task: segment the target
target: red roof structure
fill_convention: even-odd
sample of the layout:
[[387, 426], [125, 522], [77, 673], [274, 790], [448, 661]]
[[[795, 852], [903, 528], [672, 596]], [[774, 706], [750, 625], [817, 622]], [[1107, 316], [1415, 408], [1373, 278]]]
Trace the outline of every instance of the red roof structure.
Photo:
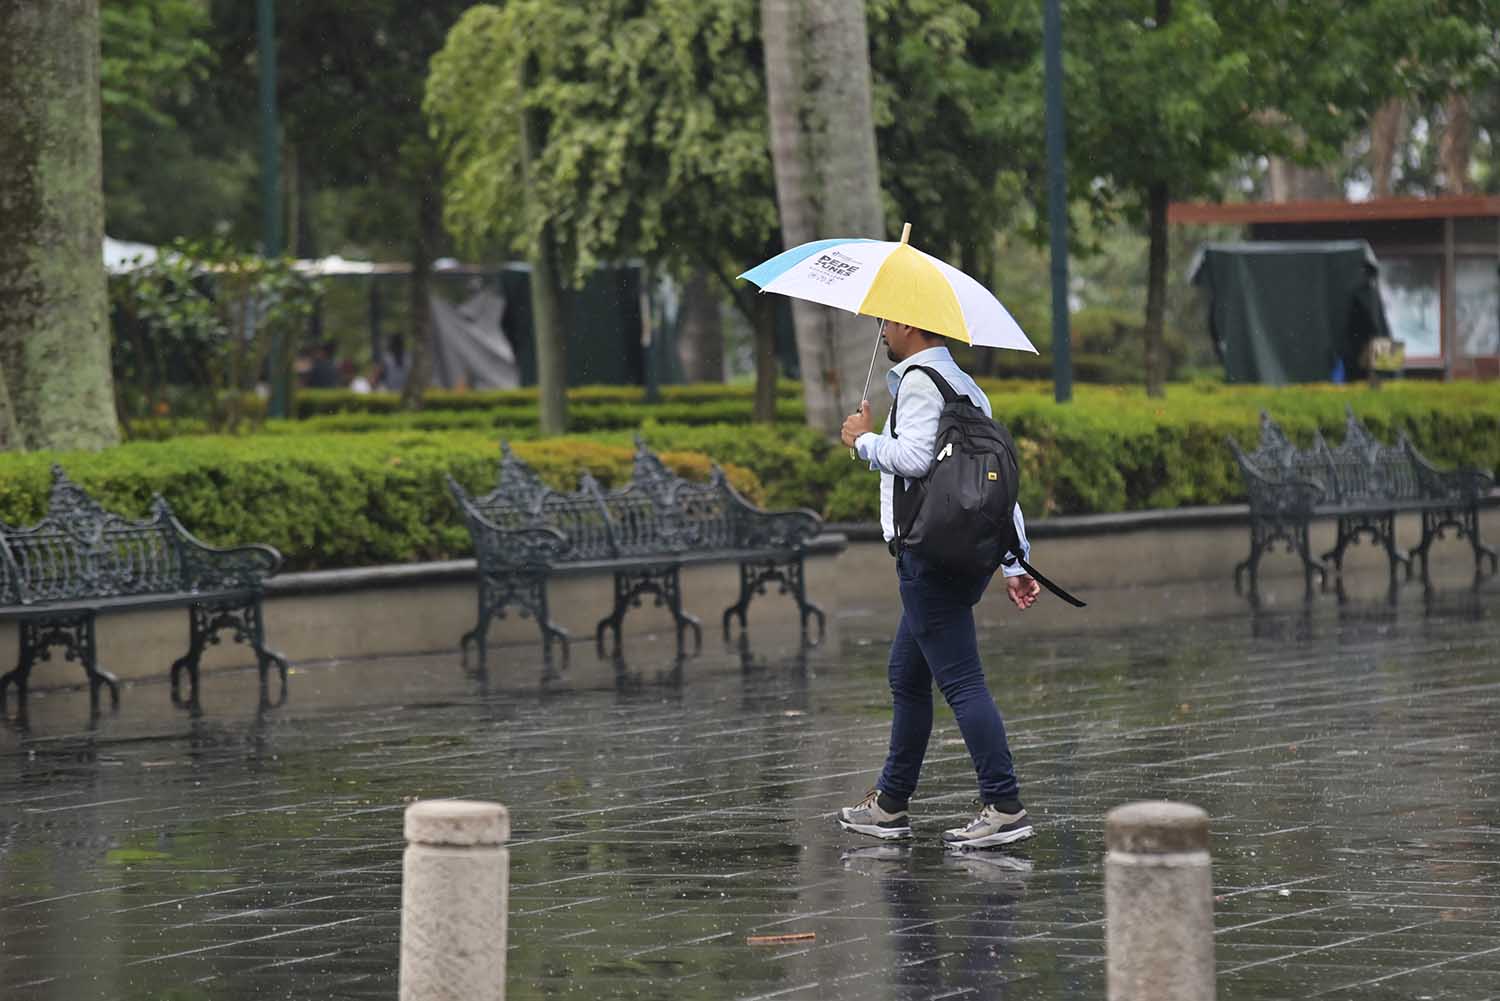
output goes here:
[[1480, 217], [1500, 218], [1500, 196], [1450, 196], [1437, 198], [1388, 198], [1354, 202], [1338, 200], [1226, 203], [1173, 203], [1168, 210], [1168, 223], [1186, 225], [1203, 224], [1242, 225], [1279, 223], [1356, 222], [1473, 218]]

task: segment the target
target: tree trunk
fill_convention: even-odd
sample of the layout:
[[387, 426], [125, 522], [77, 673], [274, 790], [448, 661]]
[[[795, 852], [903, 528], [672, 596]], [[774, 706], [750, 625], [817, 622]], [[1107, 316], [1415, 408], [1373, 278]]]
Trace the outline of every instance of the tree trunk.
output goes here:
[[[882, 237], [884, 229], [875, 141], [865, 5], [863, 0], [761, 0], [771, 145], [784, 243], [789, 247], [821, 237]], [[844, 416], [857, 409], [877, 328], [874, 320], [795, 300], [793, 312], [808, 425], [835, 436]]]
[[0, 452], [13, 451], [23, 451], [24, 447], [11, 403], [5, 372], [0, 368]]
[[752, 419], [757, 423], [774, 423], [776, 419], [777, 381], [779, 367], [776, 352], [776, 302], [768, 295], [754, 294], [751, 308], [754, 337], [754, 350], [756, 377], [753, 414]]
[[1372, 198], [1387, 198], [1392, 196], [1392, 182], [1396, 152], [1405, 135], [1405, 105], [1400, 99], [1392, 99], [1382, 106], [1372, 118], [1369, 160], [1372, 183]]
[[1473, 136], [1473, 122], [1468, 95], [1454, 91], [1446, 99], [1444, 105], [1444, 128], [1440, 142], [1440, 157], [1443, 173], [1443, 194], [1460, 195], [1469, 192], [1469, 167]]
[[[567, 431], [568, 420], [566, 339], [562, 321], [562, 295], [556, 266], [555, 243], [551, 225], [543, 223], [527, 259], [531, 267], [530, 283], [531, 309], [539, 395], [539, 423], [542, 434], [559, 435]], [[528, 191], [533, 187], [532, 165], [537, 149], [542, 145], [544, 128], [535, 114], [522, 108], [520, 114], [521, 160], [522, 183]]]
[[1169, 201], [1169, 188], [1165, 182], [1156, 182], [1149, 187], [1149, 255], [1144, 354], [1146, 392], [1148, 397], [1159, 398], [1165, 396], [1165, 381], [1164, 321], [1168, 260], [1168, 240], [1167, 213]]
[[538, 252], [530, 256], [531, 274], [531, 302], [537, 366], [540, 429], [543, 434], [558, 435], [566, 433], [568, 426], [567, 369], [566, 337], [562, 315], [562, 297], [555, 261], [554, 238], [549, 224], [542, 230]]
[[1268, 201], [1279, 202], [1310, 200], [1334, 200], [1343, 198], [1343, 193], [1338, 184], [1327, 169], [1306, 167], [1281, 157], [1270, 157], [1268, 176]]
[[711, 283], [708, 270], [700, 268], [695, 271], [684, 285], [678, 315], [678, 354], [682, 365], [684, 378], [689, 382], [722, 382], [724, 375], [724, 337], [720, 311], [720, 301]]
[[407, 379], [403, 388], [401, 402], [403, 408], [414, 410], [422, 408], [425, 392], [431, 380], [431, 356], [432, 318], [430, 296], [431, 265], [441, 233], [441, 185], [435, 176], [428, 175], [418, 187], [414, 238], [409, 286], [410, 298], [410, 333], [407, 346]]
[[21, 448], [98, 449], [118, 442], [111, 368], [106, 285], [101, 253], [103, 234], [99, 0], [0, 1], [0, 93], [6, 95], [6, 110], [0, 117], [0, 357], [0, 373], [6, 380]]

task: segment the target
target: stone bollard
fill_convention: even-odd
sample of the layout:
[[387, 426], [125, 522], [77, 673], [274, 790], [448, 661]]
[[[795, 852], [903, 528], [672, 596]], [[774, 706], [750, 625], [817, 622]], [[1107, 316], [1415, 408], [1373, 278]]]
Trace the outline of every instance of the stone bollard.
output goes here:
[[504, 1001], [507, 936], [509, 818], [505, 807], [496, 803], [456, 800], [430, 800], [414, 803], [406, 809], [399, 994], [401, 1001]]
[[1215, 997], [1215, 969], [1213, 931], [1213, 896], [1208, 848], [1208, 815], [1198, 807], [1175, 802], [1151, 801], [1126, 804], [1108, 812], [1106, 826], [1105, 886], [1108, 1001], [1212, 1001]]

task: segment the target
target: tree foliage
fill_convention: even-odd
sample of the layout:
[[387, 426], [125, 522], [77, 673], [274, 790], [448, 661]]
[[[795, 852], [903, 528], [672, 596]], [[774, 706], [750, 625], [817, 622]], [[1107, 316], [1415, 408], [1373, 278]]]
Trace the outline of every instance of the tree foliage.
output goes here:
[[[636, 257], [685, 278], [699, 268], [717, 277], [765, 337], [772, 336], [765, 305], [730, 280], [746, 263], [777, 250], [777, 219], [765, 137], [765, 107], [756, 47], [755, 0], [614, 0], [581, 6], [557, 0], [515, 0], [470, 9], [433, 62], [425, 108], [443, 145], [448, 169], [444, 215], [449, 229], [472, 254], [516, 252], [534, 258], [549, 247], [563, 283], [578, 284], [601, 262]], [[763, 363], [761, 375], [769, 407], [775, 374]], [[531, 157], [524, 156], [522, 116], [531, 124]]]
[[[601, 262], [640, 255], [683, 271], [711, 256], [732, 267], [742, 261], [735, 249], [763, 250], [776, 223], [755, 39], [754, 0], [610, 0], [584, 5], [555, 0], [512, 0], [508, 4], [475, 6], [459, 21], [433, 64], [426, 95], [426, 111], [444, 143], [449, 170], [444, 220], [471, 252], [533, 250], [544, 220], [555, 226], [559, 261], [569, 283], [580, 282]], [[528, 200], [521, 175], [519, 110], [537, 112], [544, 128], [534, 164], [536, 200]]]
[[234, 431], [245, 416], [244, 397], [263, 379], [274, 339], [295, 345], [321, 291], [319, 282], [296, 273], [291, 260], [240, 253], [223, 241], [207, 243], [180, 241], [111, 281], [110, 291], [120, 330], [112, 352], [119, 412], [128, 425], [130, 416], [166, 413], [172, 405], [167, 386], [174, 381], [188, 385], [198, 397], [194, 410], [208, 415], [211, 429]]
[[[1443, 95], [1459, 80], [1471, 84], [1494, 77], [1495, 0], [1375, 0], [1354, 6], [1333, 0], [1282, 3], [1217, 0], [1066, 0], [1063, 7], [1069, 185], [1075, 208], [1103, 220], [1119, 215], [1147, 231], [1151, 244], [1146, 321], [1148, 388], [1161, 391], [1159, 346], [1168, 258], [1165, 214], [1168, 201], [1220, 193], [1226, 173], [1257, 157], [1283, 156], [1308, 165], [1334, 160], [1390, 96]], [[1010, 5], [994, 0], [991, 13], [1034, 44], [1034, 59], [1014, 65], [1003, 87], [1020, 148], [1042, 149], [1041, 15], [1038, 5]], [[1036, 207], [1046, 203], [1038, 171], [1030, 170], [1030, 194]]]

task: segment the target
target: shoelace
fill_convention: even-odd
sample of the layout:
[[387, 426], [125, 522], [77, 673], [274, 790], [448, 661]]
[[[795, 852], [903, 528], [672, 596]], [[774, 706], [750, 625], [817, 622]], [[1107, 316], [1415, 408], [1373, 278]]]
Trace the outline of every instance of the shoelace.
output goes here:
[[972, 801], [972, 805], [978, 809], [978, 812], [974, 819], [963, 829], [968, 832], [984, 826], [985, 818], [985, 813], [988, 808], [981, 800], [976, 799]]

